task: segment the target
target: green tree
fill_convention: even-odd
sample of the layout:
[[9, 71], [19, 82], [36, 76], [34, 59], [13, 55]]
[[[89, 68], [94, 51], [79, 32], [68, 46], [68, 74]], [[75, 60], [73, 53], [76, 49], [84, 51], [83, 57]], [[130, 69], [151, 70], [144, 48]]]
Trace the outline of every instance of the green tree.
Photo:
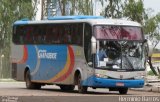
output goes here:
[[68, 3], [67, 2], [69, 1], [65, 0], [58, 0], [59, 7], [62, 15], [66, 15], [66, 11], [65, 8], [66, 10], [66, 6]]
[[145, 20], [144, 29], [144, 33], [149, 35], [152, 41], [153, 38], [157, 38], [155, 39], [160, 40], [160, 30], [159, 32], [160, 26], [159, 27], [160, 21], [160, 13], [159, 13], [154, 16]]
[[[10, 45], [12, 36], [12, 28], [13, 22], [20, 19], [24, 18], [28, 17], [27, 18], [31, 19], [33, 18], [35, 14], [35, 10], [36, 6], [35, 6], [37, 2], [38, 1], [34, 0], [36, 2], [32, 3], [32, 0], [0, 0], [0, 47], [1, 45], [0, 54], [0, 59], [2, 63], [0, 63], [1, 68], [0, 73], [0, 77], [6, 78], [10, 77], [11, 73], [10, 62]], [[2, 57], [3, 56], [5, 57]]]
[[139, 22], [139, 23], [143, 24], [143, 20], [145, 19], [146, 15], [144, 6], [143, 1], [144, 0], [125, 0], [123, 7], [123, 17], [129, 18], [130, 20]]
[[58, 5], [57, 10], [60, 10], [61, 14], [61, 15], [65, 16], [63, 15], [93, 15], [93, 1], [91, 0], [57, 0], [57, 2], [59, 6]]
[[[160, 24], [159, 26], [160, 22], [160, 13], [158, 13], [158, 14], [152, 17], [145, 20], [144, 27], [144, 33], [148, 35], [149, 36], [149, 40], [152, 41], [153, 49], [155, 49], [156, 45], [158, 45], [160, 38], [160, 33], [159, 28], [160, 30]], [[148, 62], [150, 66], [151, 69], [155, 75], [159, 75], [158, 74], [155, 70], [152, 64], [152, 58], [150, 55], [149, 58]]]
[[101, 15], [104, 15], [106, 17], [117, 18], [121, 18], [122, 16], [122, 10], [123, 4], [122, 0], [99, 0], [102, 4], [102, 6], [106, 6], [105, 7], [104, 11], [102, 11]]

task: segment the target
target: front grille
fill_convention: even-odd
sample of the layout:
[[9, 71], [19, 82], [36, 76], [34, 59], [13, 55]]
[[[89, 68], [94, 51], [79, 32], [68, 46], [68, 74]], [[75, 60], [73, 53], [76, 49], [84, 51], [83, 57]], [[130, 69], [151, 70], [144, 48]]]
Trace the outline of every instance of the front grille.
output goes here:
[[124, 79], [116, 78], [108, 77], [108, 79], [113, 79], [118, 80], [116, 79], [123, 80], [134, 80], [134, 78], [130, 78]]

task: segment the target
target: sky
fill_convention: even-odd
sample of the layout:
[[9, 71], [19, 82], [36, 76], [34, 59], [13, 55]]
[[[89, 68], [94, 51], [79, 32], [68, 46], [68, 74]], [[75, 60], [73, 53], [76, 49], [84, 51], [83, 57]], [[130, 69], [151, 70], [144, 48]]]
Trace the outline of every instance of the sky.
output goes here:
[[[155, 11], [154, 12], [153, 11], [151, 15], [154, 15], [159, 12], [160, 12], [160, 0], [144, 0], [144, 5], [145, 9], [150, 8], [151, 8]], [[38, 5], [39, 10], [38, 10], [36, 18], [36, 20], [40, 20], [41, 16], [40, 18], [41, 13], [40, 15], [41, 11], [41, 5]], [[96, 7], [97, 7], [97, 6], [96, 5]], [[98, 11], [99, 11], [99, 10], [98, 9]]]
[[155, 11], [153, 13], [155, 14], [159, 12], [160, 12], [160, 0], [144, 0], [144, 7], [147, 8], [151, 8]]

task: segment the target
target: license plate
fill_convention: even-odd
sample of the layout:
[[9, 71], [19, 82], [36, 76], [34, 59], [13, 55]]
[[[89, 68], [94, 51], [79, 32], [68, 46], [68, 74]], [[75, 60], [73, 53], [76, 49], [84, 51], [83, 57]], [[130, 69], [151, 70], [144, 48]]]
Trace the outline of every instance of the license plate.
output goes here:
[[124, 83], [116, 83], [116, 86], [124, 86]]

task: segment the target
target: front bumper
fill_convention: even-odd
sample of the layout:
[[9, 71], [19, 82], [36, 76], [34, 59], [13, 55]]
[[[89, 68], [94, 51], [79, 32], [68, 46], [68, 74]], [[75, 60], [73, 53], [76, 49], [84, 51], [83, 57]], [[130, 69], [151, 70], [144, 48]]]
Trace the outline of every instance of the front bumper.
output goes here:
[[135, 88], [142, 88], [144, 85], [144, 81], [143, 79], [129, 80], [112, 79], [98, 78], [96, 76], [92, 76], [82, 82], [82, 85], [85, 86], [93, 87], [98, 88], [105, 88], [120, 87]]

